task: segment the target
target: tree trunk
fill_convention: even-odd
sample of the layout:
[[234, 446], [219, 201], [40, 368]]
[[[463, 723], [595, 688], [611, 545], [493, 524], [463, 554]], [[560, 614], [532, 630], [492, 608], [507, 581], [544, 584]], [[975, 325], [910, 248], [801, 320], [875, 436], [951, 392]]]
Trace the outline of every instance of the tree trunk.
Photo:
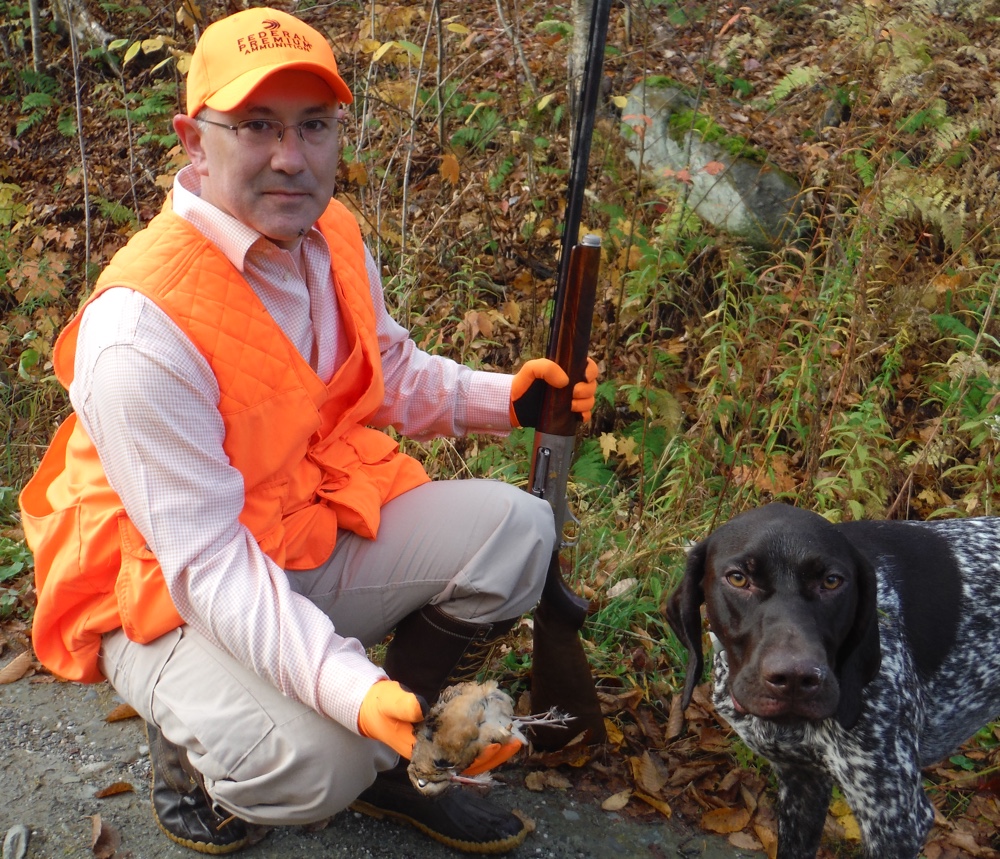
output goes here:
[[100, 22], [95, 19], [87, 7], [86, 0], [52, 0], [52, 8], [54, 19], [60, 25], [67, 28], [72, 27], [77, 40], [88, 46], [105, 46], [112, 41], [115, 37], [104, 29]]
[[576, 123], [579, 116], [583, 77], [587, 57], [593, 4], [594, 0], [572, 0], [571, 9], [573, 28], [572, 43], [567, 61], [568, 83], [567, 81], [570, 130], [570, 152], [575, 144]]
[[29, 4], [33, 70], [37, 73], [41, 73], [44, 69], [44, 60], [42, 52], [40, 28], [41, 30], [39, 0], [30, 0]]

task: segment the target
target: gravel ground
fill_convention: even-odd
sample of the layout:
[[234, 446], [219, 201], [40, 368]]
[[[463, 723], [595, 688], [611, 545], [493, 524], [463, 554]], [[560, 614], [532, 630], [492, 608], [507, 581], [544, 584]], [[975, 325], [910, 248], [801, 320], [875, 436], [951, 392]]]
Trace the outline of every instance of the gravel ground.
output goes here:
[[[104, 718], [120, 703], [106, 684], [92, 686], [23, 680], [0, 687], [0, 733], [6, 750], [0, 759], [0, 837], [21, 825], [29, 835], [26, 855], [10, 837], [2, 859], [94, 859], [92, 828], [95, 814], [121, 837], [116, 859], [189, 859], [196, 854], [169, 841], [155, 826], [148, 804], [149, 765], [142, 724], [136, 719], [107, 723]], [[515, 859], [663, 859], [667, 857], [718, 859], [759, 859], [760, 855], [736, 850], [724, 841], [693, 832], [679, 832], [674, 822], [641, 823], [604, 811], [588, 796], [571, 791], [532, 792], [523, 787], [524, 771], [512, 765], [502, 770], [503, 784], [493, 789], [492, 798], [506, 807], [519, 809], [535, 822], [536, 828], [521, 847], [507, 855]], [[312, 831], [297, 827], [273, 830], [259, 843], [238, 854], [249, 859], [366, 859], [456, 859], [460, 854], [407, 827], [379, 821], [347, 811], [334, 818], [325, 828]], [[118, 782], [130, 784], [134, 789], [101, 799], [94, 794]]]

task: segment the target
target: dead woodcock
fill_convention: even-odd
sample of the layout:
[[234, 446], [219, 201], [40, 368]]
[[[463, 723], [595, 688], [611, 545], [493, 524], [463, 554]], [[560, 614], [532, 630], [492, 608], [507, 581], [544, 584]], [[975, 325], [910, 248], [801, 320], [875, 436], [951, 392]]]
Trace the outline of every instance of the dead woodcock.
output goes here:
[[492, 681], [482, 683], [464, 682], [446, 688], [416, 731], [417, 739], [408, 769], [411, 782], [421, 793], [431, 796], [442, 793], [455, 783], [489, 784], [489, 775], [463, 776], [464, 772], [487, 746], [497, 743], [502, 745], [513, 739], [527, 745], [528, 741], [520, 729], [538, 723], [559, 724], [567, 718], [554, 711], [532, 716], [515, 716], [513, 700]]

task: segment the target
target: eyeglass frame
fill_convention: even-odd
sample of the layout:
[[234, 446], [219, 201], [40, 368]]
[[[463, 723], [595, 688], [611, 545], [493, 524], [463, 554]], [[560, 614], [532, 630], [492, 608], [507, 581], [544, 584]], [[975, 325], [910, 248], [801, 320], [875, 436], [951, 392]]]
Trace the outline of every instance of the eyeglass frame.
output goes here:
[[280, 120], [263, 118], [253, 118], [240, 121], [233, 125], [211, 120], [201, 116], [194, 116], [195, 121], [202, 122], [232, 131], [236, 134], [238, 140], [240, 127], [255, 122], [263, 122], [273, 129], [275, 124], [280, 126], [277, 136], [277, 143], [282, 143], [286, 130], [295, 129], [302, 143], [309, 145], [320, 145], [305, 140], [302, 125], [307, 122], [322, 120], [332, 120], [335, 132], [341, 121], [341, 116], [335, 115], [333, 116], [322, 116], [312, 117], [296, 124], [284, 124]]

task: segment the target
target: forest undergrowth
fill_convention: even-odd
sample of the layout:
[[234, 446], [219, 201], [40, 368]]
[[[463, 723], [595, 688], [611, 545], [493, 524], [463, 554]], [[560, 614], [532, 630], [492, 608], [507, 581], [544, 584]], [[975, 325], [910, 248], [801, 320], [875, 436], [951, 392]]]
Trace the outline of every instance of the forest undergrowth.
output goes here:
[[[1000, 2], [866, 0], [862, 3], [784, 0], [763, 6], [650, 0], [613, 8], [606, 65], [606, 89], [594, 135], [585, 227], [603, 236], [603, 262], [591, 350], [603, 371], [593, 420], [580, 431], [570, 493], [578, 524], [570, 578], [594, 602], [585, 642], [603, 693], [613, 740], [602, 753], [539, 762], [573, 764], [574, 786], [616, 799], [627, 814], [694, 821], [742, 846], [774, 851], [767, 769], [728, 735], [700, 690], [683, 726], [676, 701], [685, 655], [665, 623], [661, 605], [683, 570], [685, 549], [741, 509], [779, 500], [817, 511], [831, 520], [994, 515], [999, 503], [995, 462], [1000, 445], [997, 297], [1000, 286], [1000, 51], [995, 38]], [[508, 371], [545, 350], [568, 170], [566, 57], [573, 21], [569, 6], [502, 0], [450, 4], [276, 2], [328, 33], [356, 100], [349, 110], [337, 196], [354, 210], [383, 273], [389, 307], [422, 347], [480, 368]], [[180, 80], [198, 31], [238, 3], [173, 1], [159, 7], [90, 2], [89, 11], [109, 37], [96, 45], [43, 15], [39, 65], [34, 62], [27, 4], [0, 2], [0, 346], [0, 425], [5, 441], [0, 470], [0, 614], [9, 646], [25, 641], [33, 606], [32, 562], [19, 525], [15, 499], [69, 405], [49, 362], [55, 338], [115, 251], [157, 212], [183, 159], [169, 121], [182, 108]], [[691, 177], [634, 167], [625, 154], [644, 134], [642, 118], [621, 114], [625, 94], [646, 75], [693, 93], [706, 123], [745, 140], [802, 183], [800, 238], [793, 244], [756, 251], [702, 222], [687, 204]], [[927, 777], [941, 815], [925, 856], [998, 856], [1000, 733], [992, 725]], [[527, 478], [531, 433], [517, 430], [510, 437], [400, 442], [438, 478], [489, 476], [522, 485]], [[530, 663], [530, 631], [525, 627], [493, 669], [515, 689], [524, 688]], [[829, 820], [830, 855], [849, 855], [856, 837], [848, 814], [834, 802]]]

